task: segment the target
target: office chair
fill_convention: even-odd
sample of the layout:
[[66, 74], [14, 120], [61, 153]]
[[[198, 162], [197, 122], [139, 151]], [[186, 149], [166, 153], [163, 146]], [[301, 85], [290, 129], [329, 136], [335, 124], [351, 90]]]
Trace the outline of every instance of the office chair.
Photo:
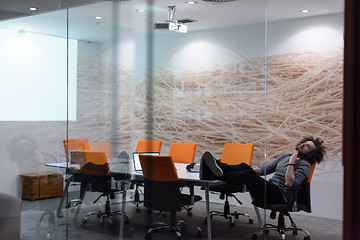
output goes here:
[[[172, 158], [174, 163], [185, 163], [190, 164], [194, 162], [195, 155], [196, 151], [196, 144], [194, 143], [172, 143], [170, 147], [169, 154]], [[183, 208], [187, 210], [188, 217], [192, 216], [192, 207], [186, 205], [185, 207]], [[194, 186], [192, 185], [188, 185], [190, 191], [190, 195], [194, 195]]]
[[111, 159], [115, 157], [114, 156], [111, 143], [109, 142], [89, 142], [84, 144], [87, 144], [85, 149], [90, 149], [92, 151], [101, 151], [105, 152], [107, 159]]
[[[105, 152], [97, 151], [78, 151], [79, 157], [80, 170], [82, 174], [82, 185], [86, 186], [87, 189], [92, 192], [99, 192], [102, 194], [92, 203], [94, 204], [102, 197], [106, 197], [105, 210], [104, 212], [89, 212], [82, 220], [82, 226], [84, 227], [90, 216], [94, 215], [100, 218], [100, 222], [103, 224], [106, 218], [112, 225], [112, 216], [116, 214], [121, 216], [121, 211], [117, 211], [111, 212], [110, 207], [110, 200], [115, 198], [114, 192], [116, 191], [111, 188], [111, 177], [108, 163]], [[125, 224], [129, 222], [128, 216], [124, 213]]]
[[186, 224], [182, 221], [177, 222], [176, 217], [176, 212], [181, 210], [182, 207], [186, 205], [191, 205], [195, 202], [200, 201], [201, 197], [196, 195], [194, 196], [182, 194], [180, 191], [181, 186], [174, 163], [171, 156], [151, 155], [140, 155], [140, 160], [143, 172], [144, 180], [144, 206], [148, 208], [162, 212], [165, 211], [170, 212], [170, 222], [169, 224], [157, 222], [154, 223], [152, 228], [149, 229], [146, 234], [145, 239], [151, 239], [151, 233], [160, 229], [168, 228], [176, 233], [177, 239], [181, 239], [181, 229], [189, 227], [195, 228], [197, 231], [197, 236], [201, 237], [202, 233], [200, 228], [191, 224]]
[[[293, 199], [290, 203], [278, 204], [265, 204], [262, 202], [258, 202], [254, 201], [253, 204], [258, 207], [271, 210], [270, 219], [276, 219], [276, 213], [279, 212], [277, 225], [271, 224], [265, 224], [257, 229], [252, 235], [252, 239], [254, 240], [258, 239], [257, 234], [259, 232], [263, 232], [264, 234], [268, 234], [270, 230], [278, 231], [281, 236], [281, 239], [284, 240], [286, 231], [292, 231], [293, 236], [297, 235], [299, 231], [304, 232], [306, 235], [303, 240], [310, 240], [310, 234], [305, 230], [297, 227], [290, 215], [290, 212], [295, 212], [304, 211], [310, 213], [311, 209], [310, 185], [312, 176], [315, 168], [315, 163], [313, 163], [311, 169], [309, 177], [302, 183], [300, 187], [293, 187], [288, 189], [292, 190], [293, 195]], [[291, 226], [287, 227], [285, 225], [285, 216], [287, 216], [291, 222]]]
[[[89, 148], [84, 145], [84, 144], [88, 143], [88, 139], [64, 139], [63, 142], [66, 157], [66, 161], [70, 163], [70, 151], [75, 150], [89, 150]], [[70, 172], [68, 168], [66, 173], [71, 175], [64, 181], [66, 182], [61, 200], [60, 201], [59, 206], [57, 210], [57, 216], [59, 217], [63, 217], [62, 213], [61, 212], [61, 208], [66, 197], [68, 193], [68, 189], [71, 183], [80, 183], [81, 181], [81, 176], [80, 172]], [[81, 203], [84, 197], [85, 192], [83, 192], [81, 188], [80, 191], [80, 195], [78, 199], [73, 199], [66, 203], [66, 208], [70, 208], [72, 204], [74, 206], [75, 206]]]
[[[160, 153], [162, 144], [162, 141], [156, 140], [138, 140], [137, 145], [135, 151], [136, 153], [147, 152], [156, 152]], [[134, 199], [134, 203], [138, 212], [140, 211], [139, 206], [142, 201], [140, 200], [139, 187], [141, 187], [143, 186], [143, 182], [138, 180], [133, 180], [132, 183], [131, 188], [134, 188], [135, 185]]]
[[[245, 216], [249, 219], [249, 224], [253, 224], [253, 219], [249, 215], [245, 213], [240, 213], [236, 211], [232, 212], [230, 210], [229, 197], [233, 197], [241, 206], [242, 202], [234, 194], [240, 192], [242, 193], [246, 191], [246, 185], [238, 185], [226, 183], [218, 185], [212, 186], [211, 185], [209, 189], [211, 193], [215, 193], [220, 194], [220, 199], [225, 199], [224, 210], [222, 211], [210, 211], [210, 217], [212, 220], [213, 216], [222, 216], [229, 220], [231, 227], [234, 227], [234, 218], [237, 219], [241, 216]], [[245, 163], [251, 166], [254, 146], [254, 144], [236, 143], [226, 143], [223, 150], [221, 158], [221, 162], [225, 163], [229, 165], [236, 165], [241, 163]], [[207, 220], [205, 218], [205, 223]]]

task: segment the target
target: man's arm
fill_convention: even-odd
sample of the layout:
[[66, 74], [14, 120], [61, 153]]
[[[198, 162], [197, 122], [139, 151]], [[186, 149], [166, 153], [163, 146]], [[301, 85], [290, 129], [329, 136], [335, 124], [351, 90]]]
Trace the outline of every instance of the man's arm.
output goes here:
[[294, 170], [294, 166], [296, 162], [300, 159], [297, 155], [298, 155], [298, 151], [295, 152], [295, 153], [291, 155], [287, 168], [285, 176], [285, 186], [288, 187], [292, 187], [294, 184], [295, 179]]

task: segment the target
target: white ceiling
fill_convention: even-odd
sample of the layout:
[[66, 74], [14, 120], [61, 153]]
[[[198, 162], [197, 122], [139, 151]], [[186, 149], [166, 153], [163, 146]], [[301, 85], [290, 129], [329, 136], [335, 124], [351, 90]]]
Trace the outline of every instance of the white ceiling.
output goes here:
[[[206, 29], [265, 22], [307, 17], [344, 12], [344, 0], [237, 0], [229, 2], [213, 3], [202, 0], [195, 0], [199, 3], [194, 5], [186, 4], [186, 0], [125, 0], [121, 1], [117, 0], [110, 1], [98, 0], [1, 0], [0, 9], [0, 28], [8, 28], [17, 30], [30, 29], [35, 32], [59, 36], [66, 36], [66, 8], [69, 8], [69, 35], [73, 38], [91, 41], [103, 41], [104, 38], [108, 38], [113, 29], [114, 25], [138, 30], [145, 29], [153, 12], [151, 23], [165, 21], [168, 17], [168, 5], [176, 5], [175, 19], [191, 18], [198, 21], [188, 24], [188, 32]], [[34, 6], [39, 9], [35, 14], [27, 9]], [[300, 9], [308, 9], [312, 12], [307, 14], [299, 13]], [[138, 13], [136, 9], [148, 9], [147, 13]], [[94, 16], [102, 16], [102, 20], [95, 20]], [[150, 7], [149, 2], [154, 2]], [[22, 16], [31, 16], [25, 18]], [[118, 21], [114, 22], [117, 17]]]

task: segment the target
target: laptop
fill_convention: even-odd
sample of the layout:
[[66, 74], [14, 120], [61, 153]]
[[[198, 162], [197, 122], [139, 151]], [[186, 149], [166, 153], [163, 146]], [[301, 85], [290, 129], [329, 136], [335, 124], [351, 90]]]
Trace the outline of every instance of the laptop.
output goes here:
[[76, 150], [70, 150], [70, 164], [79, 164], [84, 162], [84, 157], [82, 151]]
[[140, 172], [142, 172], [142, 169], [139, 156], [140, 154], [153, 155], [160, 155], [160, 153], [158, 152], [134, 152], [133, 155], [134, 170]]

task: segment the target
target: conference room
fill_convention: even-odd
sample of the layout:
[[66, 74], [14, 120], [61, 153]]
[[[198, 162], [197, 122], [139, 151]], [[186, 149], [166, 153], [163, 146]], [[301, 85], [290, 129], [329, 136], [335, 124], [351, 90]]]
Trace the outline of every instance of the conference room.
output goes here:
[[[9, 219], [8, 239], [255, 239], [340, 239], [343, 235], [343, 194], [344, 188], [343, 145], [344, 1], [274, 1], [214, 0], [182, 1], [154, 0], [102, 1], [98, 0], [80, 1], [57, 0], [52, 3], [33, 2], [15, 6], [0, 6], [0, 57], [1, 95], [0, 150], [2, 157], [1, 192], [13, 208], [5, 202], [4, 219]], [[299, 140], [308, 135], [323, 139], [327, 152], [323, 163], [316, 165], [310, 177], [305, 181], [311, 206], [294, 208], [292, 203], [284, 210], [278, 210], [274, 218], [267, 204], [256, 206], [245, 185], [237, 186], [236, 190], [223, 190], [223, 181], [199, 179], [201, 156], [208, 150], [216, 158], [226, 162], [230, 151], [232, 164], [246, 162], [253, 167], [269, 164], [282, 155], [293, 153]], [[299, 229], [269, 231], [260, 227], [268, 223], [279, 225], [285, 216], [285, 226], [291, 225], [288, 211]], [[173, 225], [179, 220], [188, 227], [171, 231], [163, 229], [148, 233], [156, 221]], [[173, 212], [164, 206], [177, 202], [173, 199], [185, 199]], [[154, 166], [142, 171], [136, 169], [152, 162]], [[158, 177], [168, 179], [173, 170], [173, 180], [161, 181]], [[173, 185], [163, 185], [154, 182], [177, 182]]]

